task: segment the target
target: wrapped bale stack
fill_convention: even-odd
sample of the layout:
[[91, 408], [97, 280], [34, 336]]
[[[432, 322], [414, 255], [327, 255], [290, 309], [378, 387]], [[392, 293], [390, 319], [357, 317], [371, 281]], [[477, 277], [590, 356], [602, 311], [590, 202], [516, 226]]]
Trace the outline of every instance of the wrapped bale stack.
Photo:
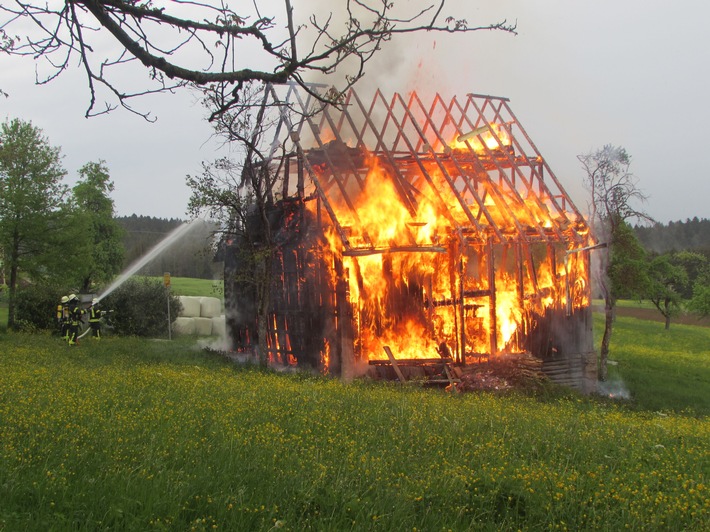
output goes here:
[[225, 330], [225, 317], [221, 314], [222, 306], [220, 299], [215, 297], [180, 296], [180, 300], [182, 307], [180, 314], [173, 323], [173, 331], [179, 335], [218, 336], [224, 336]]

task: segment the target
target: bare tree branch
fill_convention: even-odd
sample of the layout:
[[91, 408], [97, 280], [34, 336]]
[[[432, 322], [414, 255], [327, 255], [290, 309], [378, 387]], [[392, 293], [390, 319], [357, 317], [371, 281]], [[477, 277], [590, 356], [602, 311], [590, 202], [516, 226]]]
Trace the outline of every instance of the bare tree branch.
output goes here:
[[653, 220], [647, 213], [634, 205], [646, 202], [647, 197], [638, 185], [638, 179], [630, 170], [631, 158], [624, 148], [610, 145], [606, 145], [595, 152], [577, 156], [586, 173], [584, 182], [591, 195], [590, 212], [590, 221], [598, 226], [598, 231], [606, 226], [610, 234], [614, 233], [618, 225], [627, 222], [632, 219], [638, 219], [652, 222]]
[[[330, 74], [338, 70], [344, 73], [342, 85], [318, 97], [335, 104], [343, 93], [363, 76], [365, 64], [392, 36], [420, 31], [459, 33], [487, 30], [515, 33], [516, 25], [505, 22], [470, 27], [465, 19], [446, 18], [440, 23], [446, 0], [433, 0], [433, 4], [423, 8], [408, 6], [395, 12], [392, 0], [341, 0], [333, 5], [331, 13], [297, 13], [293, 0], [283, 0], [280, 13], [274, 8], [273, 16], [264, 16], [254, 1], [254, 7], [240, 5], [239, 14], [221, 0], [157, 2], [130, 0], [68, 0], [52, 3], [24, 0], [14, 0], [0, 5], [0, 49], [12, 55], [27, 56], [42, 62], [48, 70], [36, 82], [48, 83], [79, 61], [87, 77], [90, 96], [87, 116], [109, 112], [119, 105], [148, 119], [150, 114], [136, 111], [130, 103], [132, 98], [157, 92], [171, 91], [187, 85], [203, 88], [210, 85], [220, 85], [224, 98], [216, 104], [214, 118], [238, 103], [240, 92], [246, 82], [255, 81], [278, 84], [292, 80], [304, 86], [309, 73]], [[149, 71], [149, 79], [140, 88], [128, 87], [122, 74], [126, 66], [136, 62]], [[22, 38], [9, 38], [10, 27], [17, 28]], [[333, 13], [347, 13], [345, 20], [338, 22]], [[105, 35], [117, 42], [107, 48]], [[298, 24], [296, 14], [307, 23]], [[108, 92], [100, 97], [99, 90]]]

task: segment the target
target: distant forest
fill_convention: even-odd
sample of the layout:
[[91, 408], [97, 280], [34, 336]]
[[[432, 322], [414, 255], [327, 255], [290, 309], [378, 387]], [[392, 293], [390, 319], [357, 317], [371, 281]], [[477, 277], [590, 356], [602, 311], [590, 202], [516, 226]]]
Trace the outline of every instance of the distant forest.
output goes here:
[[669, 222], [668, 225], [658, 224], [651, 226], [638, 226], [634, 228], [640, 241], [647, 250], [660, 254], [672, 251], [679, 251], [683, 250], [696, 251], [705, 255], [710, 259], [710, 220], [702, 218], [695, 217], [685, 221]]
[[[214, 263], [214, 251], [212, 247], [213, 235], [216, 228], [213, 224], [199, 220], [193, 223], [194, 226], [173, 244], [148, 263], [138, 272], [142, 275], [161, 276], [168, 271], [172, 276], [209, 279], [220, 278], [222, 274], [221, 264]], [[125, 231], [123, 239], [126, 254], [123, 267], [128, 267], [144, 257], [173, 231], [186, 222], [178, 219], [164, 219], [145, 216], [133, 216], [115, 218]]]

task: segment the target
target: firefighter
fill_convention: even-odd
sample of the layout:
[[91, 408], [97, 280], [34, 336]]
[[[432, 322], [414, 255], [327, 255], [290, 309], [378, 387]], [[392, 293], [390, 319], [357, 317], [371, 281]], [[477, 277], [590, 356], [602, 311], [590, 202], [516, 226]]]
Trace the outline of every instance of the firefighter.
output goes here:
[[69, 308], [68, 304], [69, 300], [69, 296], [62, 296], [60, 303], [57, 307], [56, 316], [57, 325], [60, 333], [60, 335], [63, 339], [68, 340], [69, 332]]
[[99, 309], [99, 299], [94, 298], [91, 303], [91, 304], [87, 310], [89, 317], [89, 323], [91, 330], [92, 338], [96, 340], [101, 340], [101, 319], [104, 315], [105, 311]]
[[68, 341], [69, 345], [78, 345], [78, 338], [79, 329], [82, 317], [85, 311], [81, 307], [79, 298], [75, 294], [71, 294], [68, 301], [69, 309], [69, 336]]

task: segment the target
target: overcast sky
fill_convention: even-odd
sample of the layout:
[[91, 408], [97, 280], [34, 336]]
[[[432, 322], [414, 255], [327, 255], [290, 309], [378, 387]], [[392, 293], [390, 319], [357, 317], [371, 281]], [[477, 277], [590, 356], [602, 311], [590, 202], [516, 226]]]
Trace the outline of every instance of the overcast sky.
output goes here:
[[[642, 208], [662, 223], [695, 217], [710, 218], [710, 181], [705, 164], [708, 150], [705, 125], [710, 122], [710, 34], [705, 27], [710, 17], [710, 3], [706, 0], [661, 1], [653, 0], [449, 0], [448, 11], [476, 26], [504, 19], [517, 22], [518, 36], [476, 32], [464, 35], [425, 34], [393, 41], [370, 69], [357, 90], [380, 85], [387, 93], [415, 90], [427, 95], [438, 91], [444, 98], [473, 92], [508, 97], [514, 113], [580, 209], [586, 211], [587, 195], [581, 185], [584, 174], [576, 156], [610, 144], [625, 147], [632, 157], [632, 170], [649, 199]], [[0, 119], [20, 118], [40, 127], [53, 145], [61, 146], [69, 185], [76, 179], [77, 169], [88, 161], [105, 160], [115, 184], [114, 199], [118, 215], [132, 214], [185, 219], [189, 194], [184, 175], [199, 173], [202, 160], [211, 160], [221, 153], [194, 95], [187, 92], [152, 98], [140, 104], [159, 117], [153, 125], [123, 110], [89, 120], [83, 117], [88, 104], [88, 91], [80, 70], [69, 71], [47, 86], [35, 86], [33, 61], [0, 56], [0, 87], [11, 96], [0, 99]], [[310, 3], [296, 0], [296, 10]]]

